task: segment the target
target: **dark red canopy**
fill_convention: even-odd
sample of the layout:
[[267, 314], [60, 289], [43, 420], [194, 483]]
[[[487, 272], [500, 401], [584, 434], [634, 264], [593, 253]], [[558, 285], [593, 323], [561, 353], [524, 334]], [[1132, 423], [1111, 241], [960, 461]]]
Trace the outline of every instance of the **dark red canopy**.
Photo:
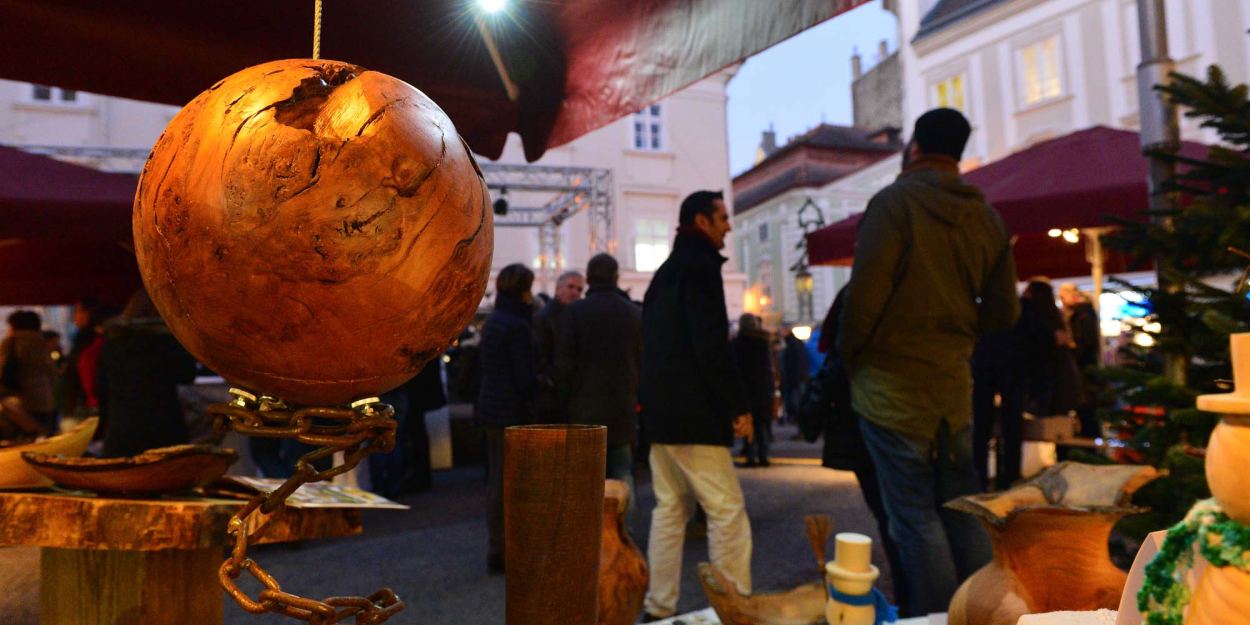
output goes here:
[[[443, 107], [475, 152], [496, 159], [509, 131], [521, 134], [527, 158], [535, 161], [548, 148], [564, 144], [867, 0], [790, 0], [782, 3], [753, 0], [512, 0], [505, 12], [484, 18], [520, 95], [515, 102], [509, 99], [476, 25], [477, 2], [469, 0], [328, 0], [324, 3], [321, 55], [391, 74], [421, 89]], [[313, 0], [129, 0], [121, 3], [92, 0], [6, 0], [0, 9], [0, 77], [180, 106], [227, 75], [249, 66], [276, 59], [309, 57], [312, 49]]]
[[[1057, 277], [1088, 275], [1090, 269], [1083, 245], [1075, 245], [1047, 236], [1048, 230], [1108, 226], [1107, 215], [1130, 219], [1146, 219], [1148, 162], [1141, 152], [1139, 135], [1135, 132], [1096, 126], [1035, 145], [966, 174], [965, 180], [981, 188], [1017, 238], [1015, 252], [1019, 277], [1038, 275]], [[812, 264], [847, 265], [853, 259], [856, 229], [862, 215], [858, 214], [807, 235], [809, 256]], [[1186, 157], [1204, 158], [1208, 149], [1199, 143], [1185, 142], [1181, 151]], [[1125, 258], [1108, 253], [1105, 271], [1113, 272], [1127, 270]]]
[[69, 304], [87, 296], [114, 303], [123, 302], [140, 283], [134, 256], [129, 214], [138, 178], [131, 175], [107, 173], [0, 145], [0, 255], [0, 304], [23, 305]]

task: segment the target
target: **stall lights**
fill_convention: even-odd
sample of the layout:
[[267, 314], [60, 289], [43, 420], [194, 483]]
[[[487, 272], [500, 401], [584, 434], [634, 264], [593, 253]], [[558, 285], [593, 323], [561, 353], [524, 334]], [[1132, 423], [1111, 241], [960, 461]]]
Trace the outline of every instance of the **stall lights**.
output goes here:
[[1047, 231], [1048, 236], [1052, 238], [1062, 238], [1069, 243], [1076, 243], [1080, 240], [1079, 230], [1075, 228], [1063, 229], [1053, 228]]
[[478, 0], [479, 7], [484, 13], [491, 14], [497, 13], [505, 9], [507, 5], [507, 0]]
[[792, 334], [801, 341], [807, 342], [811, 338], [812, 330], [812, 326], [803, 325], [795, 326], [791, 329]]

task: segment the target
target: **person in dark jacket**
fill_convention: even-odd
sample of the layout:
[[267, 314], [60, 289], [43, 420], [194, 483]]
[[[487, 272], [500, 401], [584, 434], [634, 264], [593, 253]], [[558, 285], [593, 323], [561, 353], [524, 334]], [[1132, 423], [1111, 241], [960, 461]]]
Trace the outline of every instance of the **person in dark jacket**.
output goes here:
[[571, 304], [581, 298], [586, 285], [586, 279], [578, 271], [568, 271], [557, 278], [555, 296], [545, 303], [533, 317], [533, 324], [537, 362], [536, 374], [538, 382], [534, 405], [535, 418], [538, 422], [551, 423], [563, 423], [568, 419], [561, 411], [556, 384], [555, 361], [563, 311]]
[[589, 260], [586, 278], [589, 288], [586, 298], [569, 304], [563, 312], [556, 356], [556, 387], [559, 393], [559, 406], [571, 423], [607, 426], [606, 477], [628, 482], [633, 500], [633, 448], [637, 435], [637, 393], [642, 354], [642, 322], [640, 309], [618, 288], [619, 264], [609, 254], [598, 254]]
[[753, 437], [745, 446], [745, 465], [749, 467], [758, 466], [766, 467], [770, 465], [768, 457], [773, 401], [775, 394], [775, 380], [773, 371], [770, 336], [763, 328], [761, 318], [746, 312], [740, 317], [738, 335], [732, 340], [736, 361], [740, 372], [744, 398], [752, 416], [753, 428]]
[[495, 309], [483, 325], [480, 350], [481, 384], [475, 410], [476, 418], [485, 428], [487, 447], [488, 527], [489, 538], [487, 559], [488, 571], [492, 574], [504, 573], [503, 512], [503, 451], [505, 427], [532, 423], [532, 403], [536, 388], [534, 343], [532, 328], [532, 296], [533, 272], [522, 264], [512, 264], [501, 269], [496, 279]]
[[[1019, 321], [1014, 328], [989, 333], [980, 338], [974, 350], [972, 363], [973, 379], [973, 458], [983, 488], [989, 488], [988, 448], [991, 440], [996, 440], [995, 478], [998, 489], [1006, 488], [1021, 477], [1021, 456], [1023, 437], [1023, 413], [1029, 365], [1027, 360], [1028, 344]], [[994, 437], [995, 424], [999, 429], [999, 437]]]
[[1025, 352], [1021, 355], [1027, 364], [1026, 373], [1027, 377], [1025, 409], [1035, 416], [1065, 415], [1079, 405], [1080, 386], [1079, 375], [1072, 355], [1067, 349], [1070, 339], [1061, 313], [1055, 303], [1055, 292], [1046, 278], [1037, 278], [1029, 281], [1020, 297], [1021, 315], [1017, 328], [1025, 342]]
[[855, 474], [862, 495], [876, 521], [879, 535], [890, 566], [894, 602], [901, 606], [907, 605], [908, 579], [900, 561], [898, 546], [889, 534], [889, 516], [882, 499], [877, 472], [860, 431], [859, 418], [851, 406], [850, 382], [846, 369], [834, 347], [832, 338], [826, 341], [824, 337], [836, 337], [846, 290], [844, 286], [836, 296], [821, 326], [821, 339], [817, 346], [826, 356], [815, 378], [808, 383], [825, 384], [823, 395], [830, 403], [832, 410], [828, 412], [821, 431], [823, 439], [822, 466], [836, 470], [851, 471]]
[[681, 556], [687, 519], [692, 515], [695, 502], [706, 512], [710, 553], [713, 562], [734, 584], [739, 593], [750, 594], [751, 531], [730, 451], [735, 435], [748, 435], [752, 421], [739, 387], [740, 378], [731, 349], [721, 266], [727, 259], [718, 254], [731, 227], [721, 192], [697, 191], [683, 200], [672, 253], [656, 272], [645, 294], [643, 312], [643, 360], [639, 394], [643, 418], [651, 445], [649, 459], [657, 503], [652, 515], [648, 548], [650, 579], [644, 606], [647, 620], [674, 615], [680, 590]]
[[916, 120], [899, 178], [872, 197], [859, 224], [853, 267], [837, 342], [839, 353], [850, 374], [852, 402], [868, 449], [874, 461], [903, 567], [914, 584], [908, 595], [910, 615], [945, 611], [960, 582], [989, 561], [993, 552], [987, 535], [972, 517], [941, 508], [943, 501], [982, 490], [972, 461], [971, 356], [978, 335], [1012, 326], [1017, 315], [1016, 278], [1009, 233], [980, 190], [962, 181], [958, 165], [972, 128], [965, 117], [955, 109], [941, 108], [926, 112]]
[[1073, 283], [1064, 283], [1059, 290], [1059, 296], [1063, 306], [1063, 312], [1069, 333], [1070, 343], [1068, 347], [1081, 374], [1082, 390], [1081, 401], [1076, 410], [1081, 428], [1081, 436], [1089, 438], [1102, 437], [1101, 426], [1096, 417], [1097, 384], [1091, 379], [1090, 370], [1101, 365], [1102, 341], [1099, 317], [1087, 294], [1083, 292]]
[[167, 328], [145, 290], [141, 289], [134, 294], [120, 318], [107, 326], [96, 375], [101, 426], [105, 431], [102, 454], [106, 457], [120, 457], [136, 455], [149, 449], [189, 443], [189, 434], [177, 389], [177, 385], [193, 383], [196, 375], [196, 362]]
[[781, 394], [787, 418], [792, 421], [797, 418], [799, 397], [803, 383], [810, 377], [810, 365], [806, 347], [802, 341], [793, 334], [792, 327], [787, 325], [783, 329], [783, 348], [781, 356]]

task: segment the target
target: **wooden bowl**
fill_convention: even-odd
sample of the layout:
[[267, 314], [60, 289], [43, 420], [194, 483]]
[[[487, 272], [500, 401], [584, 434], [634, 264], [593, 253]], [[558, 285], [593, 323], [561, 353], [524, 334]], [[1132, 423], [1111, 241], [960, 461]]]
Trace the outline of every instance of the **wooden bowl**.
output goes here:
[[204, 445], [180, 445], [149, 450], [136, 456], [105, 459], [74, 457], [34, 452], [22, 453], [23, 460], [36, 470], [59, 485], [69, 488], [93, 491], [106, 494], [151, 495], [188, 490], [220, 478], [239, 456], [234, 450]]
[[39, 452], [69, 456], [81, 456], [90, 442], [99, 422], [98, 418], [91, 417], [64, 433], [36, 442], [0, 448], [0, 489], [23, 488], [34, 488], [51, 486], [53, 482], [22, 460], [22, 454], [26, 452]]

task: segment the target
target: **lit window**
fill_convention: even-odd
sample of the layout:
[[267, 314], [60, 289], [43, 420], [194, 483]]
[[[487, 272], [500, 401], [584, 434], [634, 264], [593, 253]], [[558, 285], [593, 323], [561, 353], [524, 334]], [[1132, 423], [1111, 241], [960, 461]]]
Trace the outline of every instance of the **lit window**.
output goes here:
[[638, 150], [659, 151], [664, 150], [663, 123], [660, 104], [653, 104], [634, 114], [633, 119], [633, 147]]
[[1052, 36], [1021, 49], [1019, 59], [1024, 104], [1031, 104], [1043, 101], [1061, 95], [1062, 89], [1059, 67], [1058, 36]]
[[934, 84], [934, 101], [937, 107], [951, 108], [966, 112], [965, 103], [965, 86], [964, 75], [960, 73]]
[[640, 219], [635, 222], [635, 233], [634, 256], [636, 271], [654, 271], [666, 260], [670, 252], [669, 235], [669, 228], [663, 220]]

